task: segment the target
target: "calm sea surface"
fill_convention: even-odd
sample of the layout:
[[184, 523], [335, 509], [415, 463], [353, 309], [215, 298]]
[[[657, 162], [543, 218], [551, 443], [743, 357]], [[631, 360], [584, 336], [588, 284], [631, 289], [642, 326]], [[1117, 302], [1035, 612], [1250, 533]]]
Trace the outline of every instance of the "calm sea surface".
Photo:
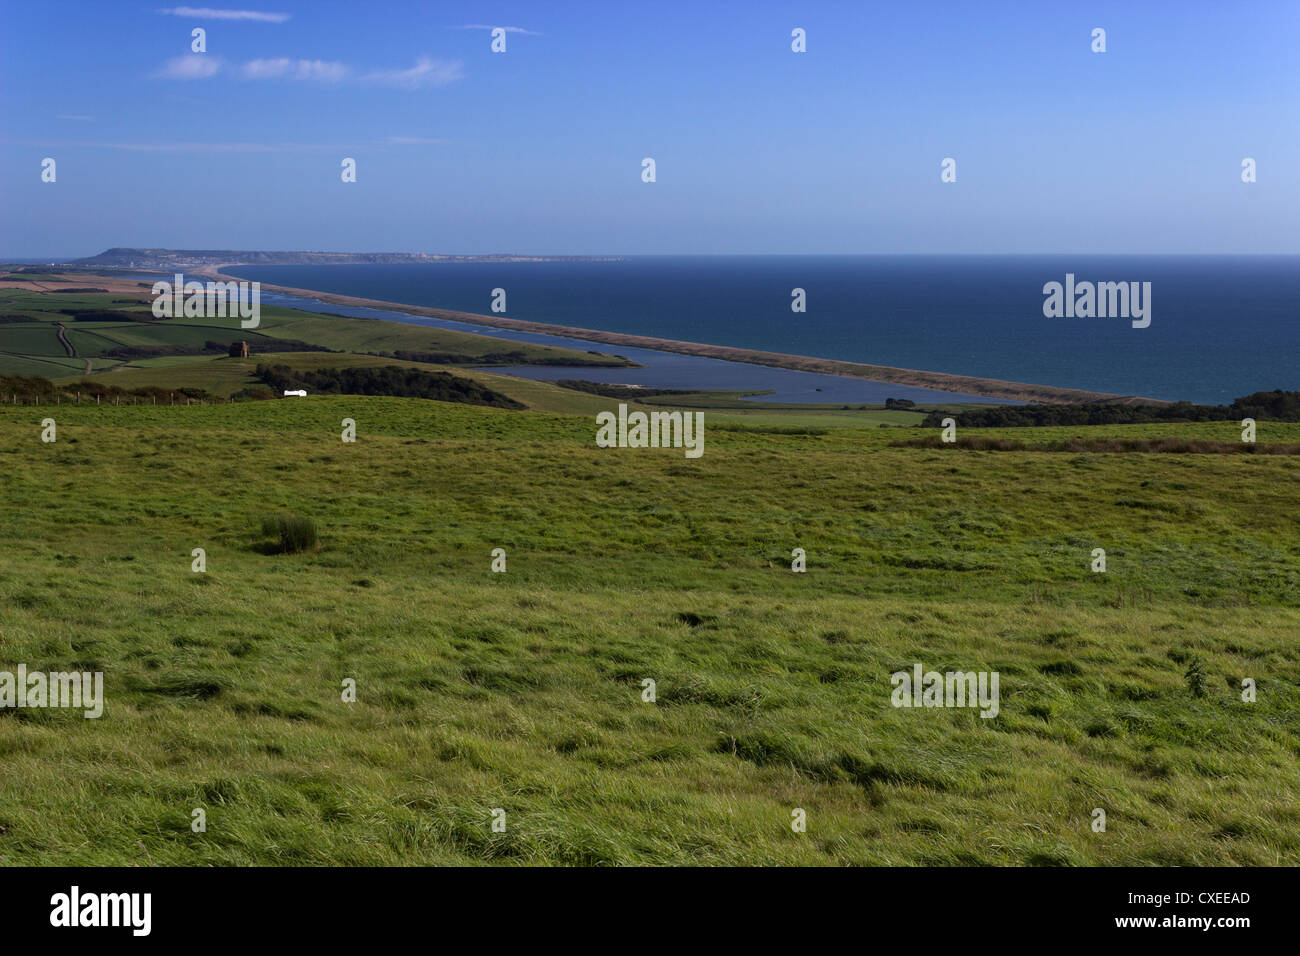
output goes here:
[[[493, 288], [506, 289], [508, 317], [609, 331], [1149, 397], [1218, 404], [1261, 389], [1300, 389], [1300, 257], [1068, 256], [747, 256], [743, 257], [634, 257], [618, 262], [467, 263], [419, 265], [245, 266], [235, 270], [241, 278], [360, 297], [489, 314]], [[778, 388], [774, 401], [879, 401], [888, 396], [935, 398], [924, 390], [838, 388], [770, 375], [774, 370], [725, 362], [700, 365], [649, 353], [656, 364], [652, 375], [589, 369], [582, 377], [675, 387]], [[1151, 282], [1151, 324], [1141, 330], [1122, 318], [1044, 318], [1042, 285], [1064, 281], [1067, 271], [1079, 282]], [[520, 369], [517, 373], [539, 378], [575, 377], [572, 370]], [[791, 312], [791, 291], [798, 287], [806, 291], [807, 312]], [[628, 349], [587, 343], [583, 346], [633, 356]]]

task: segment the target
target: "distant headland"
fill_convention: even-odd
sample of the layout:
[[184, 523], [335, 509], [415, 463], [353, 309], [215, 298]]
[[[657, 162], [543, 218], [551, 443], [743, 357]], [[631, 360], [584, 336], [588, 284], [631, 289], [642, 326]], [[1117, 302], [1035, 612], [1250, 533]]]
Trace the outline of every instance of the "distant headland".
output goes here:
[[404, 264], [486, 262], [571, 262], [624, 261], [619, 257], [500, 254], [470, 255], [412, 253], [349, 253], [306, 251], [190, 250], [158, 248], [138, 248], [114, 247], [94, 256], [70, 260], [69, 265], [97, 267], [128, 268], [165, 271], [233, 263], [260, 265]]

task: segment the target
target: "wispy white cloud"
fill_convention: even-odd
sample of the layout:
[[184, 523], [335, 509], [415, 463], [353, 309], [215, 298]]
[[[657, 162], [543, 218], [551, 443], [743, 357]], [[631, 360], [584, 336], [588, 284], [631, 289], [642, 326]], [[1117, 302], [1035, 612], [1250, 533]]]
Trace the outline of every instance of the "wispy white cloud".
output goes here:
[[382, 142], [393, 145], [443, 145], [449, 143], [450, 141], [438, 138], [413, 137], [405, 136], [388, 136]]
[[321, 152], [326, 153], [353, 154], [361, 150], [372, 150], [395, 146], [448, 145], [454, 141], [433, 138], [393, 136], [375, 140], [354, 140], [342, 143], [271, 143], [218, 141], [214, 142], [156, 141], [122, 142], [87, 141], [33, 141], [0, 139], [0, 143], [47, 148], [95, 148], [142, 152], [207, 153]]
[[244, 142], [130, 142], [117, 143], [102, 142], [71, 144], [76, 146], [143, 152], [190, 152], [219, 153], [278, 152], [293, 149], [305, 149], [313, 147], [297, 144], [271, 144]]
[[374, 71], [362, 77], [363, 81], [371, 84], [388, 86], [405, 89], [415, 89], [427, 86], [441, 86], [463, 79], [462, 64], [458, 61], [448, 61], [436, 60], [426, 57], [420, 57], [414, 67], [404, 70]]
[[290, 19], [291, 15], [286, 13], [206, 8], [182, 7], [164, 8], [157, 10], [160, 14], [197, 19], [210, 19], [236, 21], [250, 21], [274, 23], [281, 23]]
[[279, 58], [248, 61], [241, 68], [241, 75], [247, 79], [280, 79], [311, 80], [323, 82], [340, 82], [350, 75], [351, 69], [343, 63], [332, 61]]
[[514, 26], [500, 26], [488, 24], [470, 24], [452, 27], [449, 29], [470, 30], [486, 30], [501, 29], [508, 33], [514, 33], [535, 36], [542, 36], [543, 34], [523, 28]]
[[[412, 90], [427, 87], [444, 85], [463, 79], [462, 62], [420, 57], [414, 66], [409, 69], [360, 71], [353, 67], [337, 61], [314, 60], [280, 57], [255, 59], [233, 67], [234, 73], [245, 80], [289, 80], [337, 83], [354, 80], [366, 84]], [[190, 80], [211, 78], [226, 68], [221, 58], [205, 54], [188, 54], [168, 60], [154, 76], [166, 79]]]
[[203, 54], [187, 54], [169, 59], [155, 75], [159, 78], [185, 80], [204, 79], [215, 75], [220, 71], [222, 63], [219, 57]]
[[73, 114], [71, 115], [58, 115], [56, 118], [60, 120], [71, 121], [93, 121], [94, 117], [86, 115], [79, 115]]

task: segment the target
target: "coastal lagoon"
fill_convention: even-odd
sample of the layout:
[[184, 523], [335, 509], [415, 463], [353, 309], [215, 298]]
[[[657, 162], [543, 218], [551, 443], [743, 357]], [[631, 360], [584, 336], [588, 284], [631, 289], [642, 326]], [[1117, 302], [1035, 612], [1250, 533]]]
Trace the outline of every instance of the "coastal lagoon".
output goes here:
[[550, 366], [490, 367], [492, 372], [539, 380], [578, 379], [607, 383], [690, 390], [759, 391], [770, 393], [748, 399], [760, 402], [803, 403], [879, 404], [889, 398], [914, 400], [919, 403], [974, 402], [985, 404], [1019, 404], [1008, 400], [880, 382], [859, 378], [806, 372], [642, 348], [608, 345], [587, 340], [501, 328], [414, 315], [397, 311], [344, 306], [305, 297], [263, 290], [262, 303], [324, 313], [401, 322], [473, 333], [495, 338], [618, 355], [640, 364], [642, 368], [618, 368]]
[[[1300, 386], [1300, 257], [1290, 256], [756, 256], [632, 257], [620, 261], [447, 263], [423, 265], [232, 266], [232, 274], [270, 284], [481, 314], [488, 313], [494, 287], [508, 291], [506, 317], [590, 329], [1127, 395], [1218, 404], [1255, 391]], [[654, 376], [601, 379], [671, 387], [780, 388], [783, 401], [879, 402], [885, 397], [914, 397], [893, 385], [877, 392], [864, 382], [817, 394], [808, 381], [744, 367], [744, 375], [659, 354]], [[1135, 329], [1127, 318], [1045, 317], [1043, 287], [1068, 275], [1082, 282], [1150, 282], [1150, 325]], [[792, 289], [806, 290], [807, 312], [791, 312]], [[536, 377], [577, 377], [551, 370], [518, 371]], [[761, 385], [744, 376], [771, 374]], [[474, 332], [501, 335], [474, 325]]]

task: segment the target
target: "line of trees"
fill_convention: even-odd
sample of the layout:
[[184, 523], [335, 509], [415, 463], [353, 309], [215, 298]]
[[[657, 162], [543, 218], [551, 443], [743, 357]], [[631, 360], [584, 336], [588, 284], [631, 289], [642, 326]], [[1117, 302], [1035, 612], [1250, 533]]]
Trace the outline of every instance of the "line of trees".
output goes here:
[[1153, 405], [1148, 404], [1128, 405], [1100, 403], [1085, 403], [1066, 405], [1046, 405], [1002, 406], [958, 412], [930, 412], [918, 427], [939, 428], [946, 417], [953, 417], [961, 426], [978, 428], [1124, 424], [1197, 421], [1239, 421], [1244, 418], [1280, 421], [1300, 421], [1300, 391], [1279, 390], [1258, 392], [1236, 399], [1229, 405], [1198, 405], [1187, 402]]
[[256, 377], [279, 393], [286, 390], [306, 389], [311, 394], [342, 394], [411, 397], [521, 410], [525, 406], [474, 381], [444, 372], [432, 372], [414, 368], [394, 366], [329, 368], [310, 370], [296, 370], [284, 365], [259, 365], [256, 369]]
[[153, 386], [126, 388], [108, 385], [101, 382], [85, 379], [70, 385], [58, 386], [46, 378], [31, 376], [0, 376], [0, 404], [19, 400], [25, 402], [52, 403], [58, 400], [75, 400], [78, 395], [84, 400], [131, 403], [140, 402], [168, 403], [174, 399], [207, 400], [209, 396], [205, 389], [192, 387], [168, 388]]
[[260, 347], [277, 352], [328, 352], [333, 350], [317, 345], [297, 340], [285, 340], [265, 338], [250, 340], [246, 336], [227, 340], [207, 340], [202, 347], [190, 344], [144, 345], [119, 346], [103, 351], [101, 356], [109, 358], [132, 359], [209, 354], [229, 355], [232, 344], [249, 341], [250, 348]]
[[153, 323], [157, 321], [151, 312], [139, 310], [132, 311], [122, 310], [87, 308], [67, 308], [58, 310], [60, 314], [67, 315], [75, 322], [126, 322]]

